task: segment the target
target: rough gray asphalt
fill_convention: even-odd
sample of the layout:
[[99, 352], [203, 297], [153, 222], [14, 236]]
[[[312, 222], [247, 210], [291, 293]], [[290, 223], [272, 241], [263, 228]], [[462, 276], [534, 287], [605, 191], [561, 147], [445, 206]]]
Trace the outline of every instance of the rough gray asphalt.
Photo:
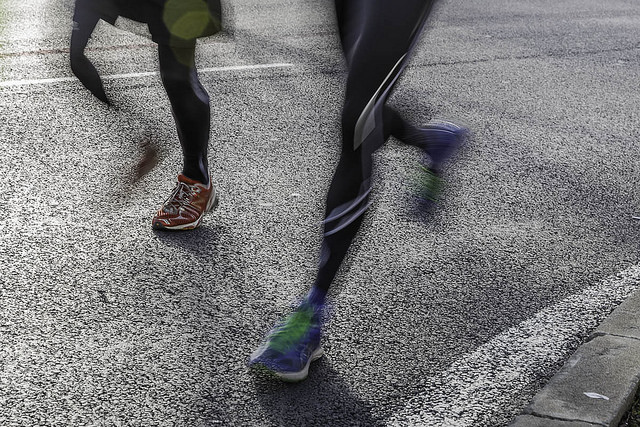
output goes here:
[[[106, 89], [116, 107], [106, 109], [75, 81], [0, 87], [0, 206], [4, 210], [0, 225], [0, 425], [40, 425], [382, 425], [427, 386], [424, 382], [501, 333], [565, 298], [639, 262], [638, 177], [640, 46], [640, 5], [635, 1], [446, 1], [438, 7], [411, 65], [391, 101], [414, 122], [425, 122], [433, 116], [459, 118], [473, 130], [473, 137], [446, 174], [448, 188], [442, 209], [426, 221], [408, 213], [406, 192], [420, 154], [392, 140], [377, 156], [374, 203], [348, 262], [335, 286], [333, 316], [326, 332], [327, 357], [315, 364], [307, 381], [296, 385], [280, 384], [249, 374], [244, 362], [266, 331], [310, 285], [316, 264], [325, 191], [337, 157], [343, 70], [330, 1], [235, 1], [229, 19], [233, 32], [201, 41], [199, 67], [291, 62], [292, 67], [201, 74], [212, 100], [211, 175], [221, 194], [221, 203], [198, 230], [183, 235], [152, 232], [150, 218], [171, 190], [181, 159], [169, 106], [157, 76], [106, 80]], [[67, 52], [72, 6], [70, 0], [4, 0], [0, 5], [0, 81], [70, 77]], [[98, 27], [88, 52], [103, 75], [157, 70], [155, 47], [149, 40], [105, 25]], [[512, 404], [493, 407], [477, 425], [503, 425], [517, 415], [542, 383], [561, 363], [550, 364], [529, 386], [495, 393], [513, 393]], [[125, 180], [139, 153], [139, 142], [148, 134], [162, 150], [160, 165], [133, 188]], [[567, 357], [586, 335], [567, 343]]]

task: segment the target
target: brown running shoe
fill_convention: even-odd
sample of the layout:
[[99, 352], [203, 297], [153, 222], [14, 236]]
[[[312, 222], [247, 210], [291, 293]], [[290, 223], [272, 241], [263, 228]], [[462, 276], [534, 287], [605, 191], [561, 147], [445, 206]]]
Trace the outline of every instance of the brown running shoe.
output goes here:
[[164, 203], [153, 218], [152, 223], [153, 228], [157, 230], [190, 230], [198, 227], [205, 213], [215, 208], [218, 203], [218, 197], [210, 182], [208, 187], [197, 181], [191, 179], [180, 173], [177, 178], [177, 184], [169, 198]]

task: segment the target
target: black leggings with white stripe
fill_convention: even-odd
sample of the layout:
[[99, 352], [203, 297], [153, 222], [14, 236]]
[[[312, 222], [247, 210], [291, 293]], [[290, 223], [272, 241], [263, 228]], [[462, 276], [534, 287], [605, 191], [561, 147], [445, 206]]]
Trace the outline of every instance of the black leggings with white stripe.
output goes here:
[[170, 101], [178, 135], [183, 153], [183, 175], [207, 185], [209, 180], [207, 155], [210, 129], [210, 100], [208, 94], [198, 79], [195, 63], [195, 46], [190, 48], [178, 48], [160, 44], [158, 49], [161, 78], [167, 94]]
[[319, 271], [314, 286], [327, 290], [344, 258], [349, 247], [359, 228], [368, 205], [373, 154], [392, 134], [402, 141], [410, 143], [404, 136], [415, 129], [403, 120], [396, 111], [385, 105], [386, 100], [407, 63], [408, 57], [422, 29], [431, 9], [434, 0], [335, 0], [336, 11], [340, 36], [348, 68], [348, 74], [342, 116], [342, 152], [327, 195], [323, 241]]

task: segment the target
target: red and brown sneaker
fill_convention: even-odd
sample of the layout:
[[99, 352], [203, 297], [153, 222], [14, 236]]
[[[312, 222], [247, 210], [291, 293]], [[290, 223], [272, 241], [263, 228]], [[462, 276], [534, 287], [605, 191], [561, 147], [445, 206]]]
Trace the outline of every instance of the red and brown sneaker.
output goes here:
[[178, 181], [172, 193], [155, 215], [152, 221], [153, 228], [159, 230], [190, 230], [198, 227], [203, 217], [206, 212], [215, 208], [218, 202], [218, 197], [210, 182], [208, 187], [179, 173], [177, 180]]

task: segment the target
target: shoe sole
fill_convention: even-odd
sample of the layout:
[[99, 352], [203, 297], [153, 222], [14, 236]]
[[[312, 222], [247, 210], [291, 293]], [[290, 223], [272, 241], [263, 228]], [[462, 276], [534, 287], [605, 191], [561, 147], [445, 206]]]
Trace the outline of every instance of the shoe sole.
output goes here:
[[324, 351], [322, 347], [318, 347], [310, 356], [305, 366], [302, 370], [295, 372], [278, 372], [259, 362], [251, 365], [251, 368], [286, 382], [298, 382], [307, 378], [310, 364], [324, 355]]
[[190, 223], [182, 224], [174, 226], [166, 226], [159, 222], [155, 222], [151, 225], [154, 230], [169, 231], [182, 231], [193, 230], [199, 226], [205, 214], [213, 210], [217, 207], [219, 203], [218, 194], [213, 189], [213, 197], [210, 198], [208, 204], [203, 213], [196, 221]]

